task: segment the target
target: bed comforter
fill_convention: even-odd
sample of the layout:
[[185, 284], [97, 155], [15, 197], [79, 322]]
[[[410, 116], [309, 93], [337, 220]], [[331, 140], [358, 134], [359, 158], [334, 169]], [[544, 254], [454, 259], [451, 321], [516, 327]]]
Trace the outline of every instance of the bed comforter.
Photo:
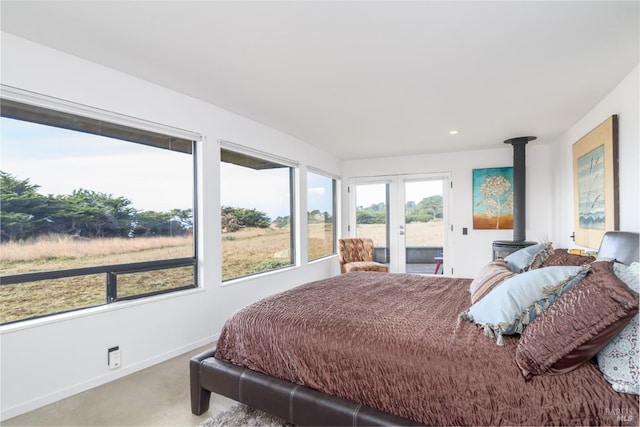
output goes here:
[[426, 277], [414, 275], [358, 272], [306, 284], [260, 301], [236, 313], [224, 326], [216, 350], [216, 357], [223, 360], [429, 425], [638, 425], [638, 396], [616, 393], [603, 378], [596, 364], [588, 363], [569, 373], [536, 377], [526, 382], [514, 360], [518, 337], [505, 337], [505, 345], [500, 347], [473, 324], [459, 319], [458, 314], [470, 307], [469, 279]]

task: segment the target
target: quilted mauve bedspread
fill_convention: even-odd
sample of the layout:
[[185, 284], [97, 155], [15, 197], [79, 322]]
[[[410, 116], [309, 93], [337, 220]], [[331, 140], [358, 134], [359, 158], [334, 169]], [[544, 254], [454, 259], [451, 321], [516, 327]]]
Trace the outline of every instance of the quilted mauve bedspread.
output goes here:
[[526, 382], [514, 360], [518, 337], [505, 337], [505, 345], [500, 347], [473, 324], [458, 319], [458, 314], [470, 307], [469, 279], [465, 279], [368, 272], [356, 272], [306, 284], [260, 301], [236, 313], [224, 326], [216, 350], [216, 357], [264, 373], [310, 387], [429, 425], [638, 425], [638, 396], [616, 393], [603, 378], [596, 365], [588, 363], [567, 374], [540, 376]]

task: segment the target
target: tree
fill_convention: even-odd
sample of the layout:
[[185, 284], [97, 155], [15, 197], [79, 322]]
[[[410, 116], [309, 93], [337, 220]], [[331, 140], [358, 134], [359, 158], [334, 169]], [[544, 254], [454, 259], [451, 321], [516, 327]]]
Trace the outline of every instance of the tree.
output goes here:
[[222, 233], [226, 233], [235, 232], [241, 229], [242, 227], [238, 219], [233, 212], [233, 208], [227, 207], [222, 207], [221, 212], [221, 229]]
[[443, 200], [441, 195], [434, 195], [422, 199], [417, 205], [415, 202], [408, 202], [405, 215], [407, 223], [416, 222], [427, 222], [437, 218], [442, 218], [443, 214]]
[[0, 171], [0, 234], [2, 241], [24, 239], [50, 233], [68, 234], [90, 238], [97, 237], [169, 236], [185, 235], [192, 232], [193, 224], [192, 209], [174, 209], [168, 212], [140, 211], [133, 208], [129, 199], [95, 191], [83, 189], [74, 190], [70, 195], [51, 195], [45, 196], [38, 193], [39, 186], [30, 183], [28, 179], [20, 180], [8, 173]]
[[36, 235], [41, 227], [46, 227], [51, 220], [48, 216], [51, 199], [38, 193], [39, 186], [30, 183], [28, 179], [20, 180], [8, 173], [0, 171], [0, 215], [2, 219], [0, 226], [1, 241], [24, 239]]
[[274, 224], [277, 228], [284, 228], [289, 226], [290, 224], [290, 218], [289, 216], [281, 217], [280, 216], [275, 219]]
[[89, 237], [126, 237], [133, 233], [135, 209], [131, 207], [131, 201], [123, 197], [114, 197], [109, 194], [82, 189], [72, 191], [72, 195], [56, 196], [61, 203], [61, 207], [54, 217], [67, 225], [66, 233]]
[[364, 209], [356, 212], [356, 224], [384, 224], [386, 220], [386, 212], [380, 212], [372, 211], [368, 209], [364, 210]]
[[237, 208], [231, 208], [233, 213], [237, 218], [239, 222], [242, 226], [249, 227], [268, 228], [271, 222], [269, 217], [266, 213], [259, 211], [255, 209]]
[[145, 237], [164, 236], [171, 235], [170, 225], [172, 217], [172, 213], [151, 211], [138, 211], [135, 216], [135, 226], [132, 231], [133, 236], [138, 237]]

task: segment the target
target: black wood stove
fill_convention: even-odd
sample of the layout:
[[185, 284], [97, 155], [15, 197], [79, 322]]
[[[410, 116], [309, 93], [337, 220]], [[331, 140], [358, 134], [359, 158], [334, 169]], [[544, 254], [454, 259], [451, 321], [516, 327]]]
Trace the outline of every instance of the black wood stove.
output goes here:
[[526, 241], [525, 232], [526, 234], [526, 160], [525, 151], [527, 143], [538, 138], [531, 136], [523, 136], [509, 139], [504, 141], [505, 144], [511, 144], [513, 147], [513, 241], [501, 240], [493, 242], [493, 259], [503, 258], [518, 250], [528, 246], [534, 245], [536, 242]]

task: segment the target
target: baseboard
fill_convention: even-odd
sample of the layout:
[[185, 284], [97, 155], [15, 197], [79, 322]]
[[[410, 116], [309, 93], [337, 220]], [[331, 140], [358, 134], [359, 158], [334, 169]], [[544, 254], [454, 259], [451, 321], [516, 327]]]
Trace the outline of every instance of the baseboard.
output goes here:
[[2, 407], [0, 411], [0, 421], [4, 422], [9, 419], [53, 403], [110, 382], [134, 373], [141, 370], [163, 362], [201, 347], [211, 344], [217, 340], [217, 336], [200, 340], [159, 355], [146, 359], [123, 368], [58, 391], [44, 395], [30, 401], [26, 402], [7, 408]]

